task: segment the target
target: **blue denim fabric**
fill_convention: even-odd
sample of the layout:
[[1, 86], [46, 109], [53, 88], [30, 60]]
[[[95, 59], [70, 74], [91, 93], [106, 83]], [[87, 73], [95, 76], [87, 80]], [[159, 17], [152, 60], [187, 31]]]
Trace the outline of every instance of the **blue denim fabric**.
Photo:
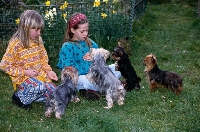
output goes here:
[[16, 95], [20, 98], [21, 102], [25, 105], [30, 104], [34, 101], [44, 102], [46, 101], [46, 97], [48, 97], [53, 90], [54, 92], [54, 90], [56, 86], [52, 82], [46, 83], [40, 81], [35, 78], [30, 78], [26, 80], [21, 84], [17, 86], [18, 90], [16, 93]]

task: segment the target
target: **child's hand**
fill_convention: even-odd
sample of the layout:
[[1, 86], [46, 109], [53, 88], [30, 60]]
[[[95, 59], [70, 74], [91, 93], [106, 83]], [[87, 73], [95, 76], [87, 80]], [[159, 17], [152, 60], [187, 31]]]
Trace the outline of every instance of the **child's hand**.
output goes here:
[[27, 70], [25, 70], [24, 73], [26, 76], [32, 77], [36, 77], [38, 75], [38, 71], [37, 70], [29, 69]]
[[86, 53], [83, 57], [84, 60], [88, 61], [92, 61], [92, 59], [90, 53], [88, 53], [90, 52]]
[[56, 81], [58, 80], [58, 78], [55, 72], [53, 71], [46, 71], [49, 78]]

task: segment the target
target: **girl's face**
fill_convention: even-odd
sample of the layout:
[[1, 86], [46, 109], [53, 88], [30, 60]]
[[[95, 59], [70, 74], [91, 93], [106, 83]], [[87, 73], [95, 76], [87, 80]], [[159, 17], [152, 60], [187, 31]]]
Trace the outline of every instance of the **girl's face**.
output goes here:
[[78, 29], [75, 29], [71, 28], [71, 31], [74, 35], [72, 39], [75, 40], [79, 41], [83, 41], [87, 39], [89, 24], [87, 23], [83, 23], [85, 24], [80, 24], [78, 25]]
[[30, 29], [30, 37], [33, 41], [34, 40], [39, 36], [40, 36], [41, 29]]

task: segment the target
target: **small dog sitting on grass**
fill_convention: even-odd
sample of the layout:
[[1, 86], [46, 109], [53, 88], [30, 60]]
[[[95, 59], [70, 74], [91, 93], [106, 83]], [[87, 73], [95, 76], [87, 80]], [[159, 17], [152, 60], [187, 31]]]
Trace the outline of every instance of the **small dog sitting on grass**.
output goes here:
[[55, 112], [55, 116], [57, 119], [61, 119], [61, 116], [64, 115], [66, 107], [67, 107], [69, 103], [73, 101], [75, 103], [80, 101], [81, 100], [77, 97], [76, 92], [77, 92], [76, 87], [78, 80], [78, 73], [77, 69], [71, 66], [69, 67], [64, 67], [64, 68], [61, 73], [61, 79], [62, 83], [55, 89], [47, 100], [46, 105], [46, 110], [45, 115], [48, 119], [50, 117], [53, 112]]
[[131, 64], [130, 60], [128, 56], [125, 52], [123, 48], [121, 47], [115, 47], [112, 53], [112, 59], [116, 61], [115, 65], [116, 65], [115, 69], [116, 71], [120, 71], [123, 77], [126, 79], [125, 84], [125, 89], [128, 91], [130, 91], [134, 89], [140, 89], [140, 86], [141, 78], [137, 76], [136, 72]]
[[124, 104], [125, 92], [126, 92], [123, 85], [122, 85], [120, 81], [113, 73], [109, 67], [109, 66], [106, 65], [106, 60], [109, 56], [109, 54], [110, 52], [102, 48], [98, 49], [91, 49], [92, 62], [93, 62], [91, 66], [87, 75], [86, 75], [89, 81], [94, 84], [98, 86], [99, 91], [106, 94], [107, 106], [103, 108], [109, 109], [113, 107], [114, 100], [115, 101], [117, 101], [118, 105], [122, 105]]
[[157, 64], [157, 60], [155, 56], [156, 55], [150, 54], [146, 56], [143, 61], [144, 65], [146, 66], [144, 71], [150, 84], [150, 90], [152, 91], [156, 88], [160, 86], [162, 86], [171, 89], [171, 91], [175, 92], [177, 96], [178, 95], [179, 95], [182, 90], [182, 79], [178, 74], [168, 71], [164, 71], [160, 70]]

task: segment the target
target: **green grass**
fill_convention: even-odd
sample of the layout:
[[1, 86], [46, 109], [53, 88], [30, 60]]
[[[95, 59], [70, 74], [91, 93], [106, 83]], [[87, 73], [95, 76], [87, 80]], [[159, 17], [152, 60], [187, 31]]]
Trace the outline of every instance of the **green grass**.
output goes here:
[[[126, 94], [125, 105], [123, 106], [119, 106], [115, 104], [113, 108], [109, 110], [103, 108], [106, 104], [105, 96], [103, 96], [101, 100], [93, 102], [81, 98], [81, 102], [76, 104], [72, 103], [67, 108], [62, 120], [56, 120], [54, 116], [49, 119], [45, 118], [44, 113], [44, 103], [33, 103], [33, 109], [27, 111], [16, 106], [11, 101], [11, 97], [13, 93], [12, 85], [9, 77], [1, 71], [0, 74], [0, 85], [1, 83], [0, 94], [1, 99], [0, 102], [1, 106], [0, 113], [0, 131], [20, 132], [24, 131], [37, 132], [44, 132], [48, 131], [55, 132], [64, 132], [68, 131], [73, 132], [96, 132], [94, 131], [103, 132], [155, 132], [184, 132], [200, 131], [200, 87], [200, 61], [199, 57], [200, 47], [200, 20], [197, 20], [196, 7], [192, 7], [182, 4], [166, 4], [154, 5], [148, 4], [145, 15], [138, 21], [134, 22], [133, 29], [134, 34], [133, 53], [130, 58], [138, 74], [142, 79], [142, 89], [138, 91], [133, 91]], [[155, 54], [157, 58], [159, 67], [164, 70], [168, 70], [176, 72], [183, 77], [184, 83], [184, 89], [180, 96], [177, 96], [170, 91], [162, 88], [159, 88], [152, 92], [151, 93], [143, 71], [144, 67], [141, 60], [148, 54], [151, 53]], [[59, 71], [53, 66], [57, 73], [60, 75]]]

